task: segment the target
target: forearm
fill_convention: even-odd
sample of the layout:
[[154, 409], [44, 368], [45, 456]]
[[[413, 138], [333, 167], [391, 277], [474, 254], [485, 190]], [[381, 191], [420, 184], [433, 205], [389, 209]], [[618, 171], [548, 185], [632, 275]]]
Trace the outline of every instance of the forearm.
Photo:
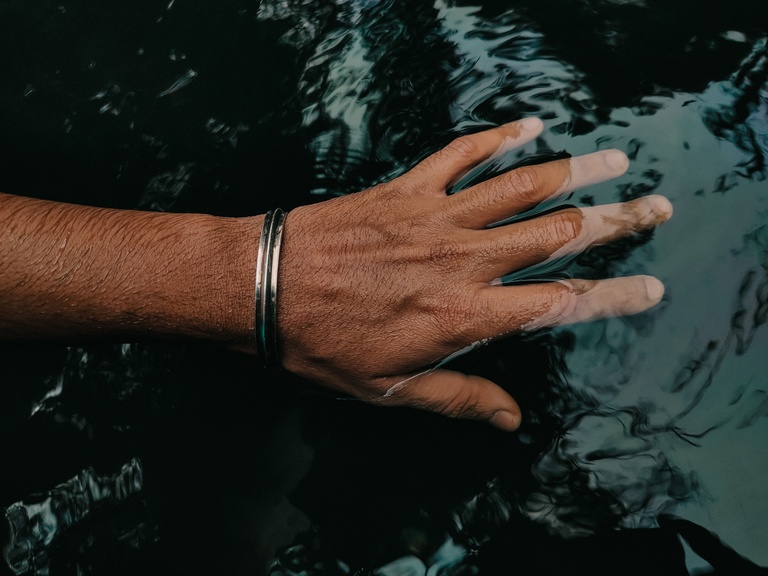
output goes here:
[[253, 278], [261, 217], [236, 219], [194, 214], [172, 214], [92, 208], [0, 194], [0, 341], [50, 340], [66, 342], [94, 340], [199, 339], [218, 342], [243, 350], [252, 350], [253, 304]]

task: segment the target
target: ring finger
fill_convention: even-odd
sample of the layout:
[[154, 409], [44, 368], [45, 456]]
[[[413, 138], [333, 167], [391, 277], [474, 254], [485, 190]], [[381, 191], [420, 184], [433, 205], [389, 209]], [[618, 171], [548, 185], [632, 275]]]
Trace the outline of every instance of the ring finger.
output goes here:
[[594, 246], [606, 244], [621, 238], [650, 229], [668, 220], [672, 214], [672, 206], [664, 196], [652, 195], [626, 202], [583, 208], [566, 208], [528, 220], [478, 232], [483, 235], [482, 243], [488, 253], [484, 261], [484, 281], [491, 281], [503, 275], [541, 262], [545, 262], [580, 252]]

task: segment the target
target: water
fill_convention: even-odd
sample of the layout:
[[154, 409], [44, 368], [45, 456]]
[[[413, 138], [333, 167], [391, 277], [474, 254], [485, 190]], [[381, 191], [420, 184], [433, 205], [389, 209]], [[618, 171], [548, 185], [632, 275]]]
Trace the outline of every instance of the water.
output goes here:
[[[20, 510], [45, 512], [23, 541], [2, 530], [6, 573], [95, 574], [370, 574], [499, 574], [511, 568], [527, 574], [749, 573], [750, 566], [768, 566], [768, 502], [762, 480], [768, 471], [768, 358], [768, 209], [765, 159], [768, 152], [768, 5], [740, 0], [709, 2], [550, 0], [506, 2], [271, 1], [142, 2], [0, 2], [0, 57], [5, 75], [0, 90], [0, 190], [107, 206], [238, 215], [297, 205], [359, 190], [400, 173], [457, 134], [533, 114], [545, 119], [545, 134], [499, 166], [501, 170], [525, 159], [619, 147], [633, 158], [629, 174], [566, 199], [577, 205], [612, 202], [658, 191], [673, 200], [675, 217], [656, 232], [584, 254], [562, 270], [541, 269], [538, 275], [602, 276], [652, 272], [668, 285], [666, 300], [653, 312], [499, 342], [456, 361], [459, 367], [490, 377], [510, 390], [523, 406], [526, 425], [516, 436], [409, 410], [380, 410], [307, 388], [288, 375], [263, 372], [248, 358], [201, 346], [142, 344], [61, 348], [6, 346], [2, 351], [0, 414], [0, 505], [13, 520]], [[113, 486], [126, 470], [141, 471], [129, 491], [82, 486]]]

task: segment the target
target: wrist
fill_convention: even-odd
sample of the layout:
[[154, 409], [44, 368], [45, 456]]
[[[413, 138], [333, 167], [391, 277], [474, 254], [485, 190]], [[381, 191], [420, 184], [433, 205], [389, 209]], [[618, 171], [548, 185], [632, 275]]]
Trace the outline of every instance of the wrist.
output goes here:
[[256, 354], [254, 331], [254, 304], [255, 272], [259, 240], [264, 216], [241, 218], [215, 218], [212, 226], [202, 243], [201, 254], [201, 267], [205, 272], [200, 288], [200, 297], [203, 304], [203, 320], [208, 338], [219, 342], [232, 349], [251, 354]]

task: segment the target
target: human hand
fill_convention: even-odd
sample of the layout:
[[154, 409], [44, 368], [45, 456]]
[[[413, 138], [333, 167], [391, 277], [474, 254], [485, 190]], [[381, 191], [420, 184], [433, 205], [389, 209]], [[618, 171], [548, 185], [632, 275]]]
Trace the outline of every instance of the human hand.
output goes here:
[[444, 359], [469, 346], [514, 333], [606, 317], [638, 313], [660, 302], [665, 288], [655, 277], [639, 276], [601, 280], [577, 280], [503, 286], [496, 279], [549, 259], [570, 254], [654, 227], [670, 218], [673, 208], [663, 196], [649, 196], [624, 203], [582, 208], [571, 207], [496, 227], [488, 226], [522, 213], [549, 198], [624, 174], [629, 159], [620, 151], [608, 151], [516, 169], [452, 195], [445, 193], [464, 175], [484, 160], [530, 141], [540, 134], [543, 125], [536, 119], [527, 119], [458, 139], [395, 180], [352, 195], [292, 210], [287, 217], [281, 257], [278, 320], [283, 366], [292, 372], [374, 404], [415, 406], [456, 417], [486, 420], [505, 431], [519, 427], [520, 407], [502, 388], [483, 378], [434, 367]]

